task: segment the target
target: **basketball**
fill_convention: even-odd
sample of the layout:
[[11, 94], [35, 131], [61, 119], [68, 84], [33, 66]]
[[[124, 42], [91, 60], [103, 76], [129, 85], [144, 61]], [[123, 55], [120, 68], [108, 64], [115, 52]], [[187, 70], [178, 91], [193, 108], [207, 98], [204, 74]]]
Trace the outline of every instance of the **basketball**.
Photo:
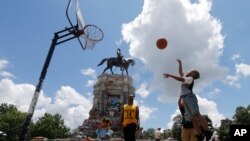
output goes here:
[[166, 48], [168, 43], [166, 39], [164, 38], [160, 38], [156, 41], [156, 45], [158, 49], [165, 49]]

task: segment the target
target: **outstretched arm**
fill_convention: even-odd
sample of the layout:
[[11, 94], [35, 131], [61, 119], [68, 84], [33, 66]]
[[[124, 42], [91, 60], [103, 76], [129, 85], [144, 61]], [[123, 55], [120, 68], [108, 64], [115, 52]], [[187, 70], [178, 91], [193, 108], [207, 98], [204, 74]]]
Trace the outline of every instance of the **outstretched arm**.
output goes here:
[[182, 68], [182, 63], [180, 59], [177, 59], [177, 61], [179, 65], [179, 70], [178, 68], [179, 72], [180, 77], [183, 77], [184, 74]]
[[169, 78], [170, 77], [178, 81], [184, 82], [186, 80], [182, 77], [180, 77], [173, 75], [165, 73], [163, 74], [165, 78]]

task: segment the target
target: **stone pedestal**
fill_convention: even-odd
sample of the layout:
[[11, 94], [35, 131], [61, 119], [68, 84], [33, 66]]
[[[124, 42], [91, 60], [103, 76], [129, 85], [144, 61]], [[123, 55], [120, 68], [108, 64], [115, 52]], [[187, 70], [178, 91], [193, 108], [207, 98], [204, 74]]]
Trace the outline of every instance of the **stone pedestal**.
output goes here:
[[94, 93], [93, 106], [89, 113], [89, 118], [85, 120], [84, 121], [82, 126], [79, 126], [79, 128], [83, 133], [84, 134], [93, 135], [99, 124], [101, 119], [105, 117], [109, 118], [111, 122], [111, 128], [114, 132], [113, 136], [121, 136], [121, 122], [120, 124], [121, 118], [121, 106], [127, 103], [127, 98], [129, 93], [133, 93], [135, 92], [135, 88], [133, 86], [133, 81], [131, 77], [126, 75], [117, 75], [107, 74], [105, 73], [99, 76], [98, 75], [98, 80], [94, 86], [93, 95]]

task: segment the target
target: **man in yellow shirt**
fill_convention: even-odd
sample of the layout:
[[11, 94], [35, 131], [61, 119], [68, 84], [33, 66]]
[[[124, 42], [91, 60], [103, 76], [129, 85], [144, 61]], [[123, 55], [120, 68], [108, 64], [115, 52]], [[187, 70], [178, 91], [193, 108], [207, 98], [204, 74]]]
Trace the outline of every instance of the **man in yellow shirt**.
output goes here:
[[124, 137], [124, 141], [135, 141], [135, 137], [136, 129], [138, 129], [140, 125], [139, 124], [139, 110], [138, 106], [136, 106], [133, 102], [134, 98], [134, 94], [129, 94], [128, 99], [128, 103], [123, 106], [121, 117], [121, 121], [123, 128]]

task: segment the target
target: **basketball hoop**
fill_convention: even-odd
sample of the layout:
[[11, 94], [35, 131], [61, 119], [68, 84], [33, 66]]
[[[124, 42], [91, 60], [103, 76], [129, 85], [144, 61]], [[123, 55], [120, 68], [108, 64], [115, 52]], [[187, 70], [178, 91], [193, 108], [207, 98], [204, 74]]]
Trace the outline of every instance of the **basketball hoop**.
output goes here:
[[[103, 39], [104, 35], [103, 31], [98, 27], [95, 25], [90, 24], [86, 24], [86, 23], [84, 20], [81, 10], [78, 0], [75, 0], [76, 9], [76, 13], [77, 23], [74, 27], [71, 21], [68, 12], [69, 14], [69, 9], [72, 0], [69, 0], [69, 2], [66, 11], [66, 15], [69, 22], [72, 28], [71, 33], [73, 33], [74, 37], [76, 37], [78, 40], [83, 50], [88, 49], [92, 49], [94, 48], [96, 43], [97, 43]], [[83, 38], [82, 40], [78, 37], [82, 37]]]
[[95, 44], [102, 40], [104, 36], [103, 31], [98, 27], [96, 25], [88, 24], [89, 25], [84, 25], [86, 26], [82, 29], [84, 30], [79, 30], [82, 35], [78, 36], [83, 38], [83, 42], [82, 47], [84, 50], [87, 49], [93, 49], [95, 46]]
[[[75, 0], [76, 2], [76, 8], [77, 22], [76, 26], [73, 26], [68, 13], [70, 5], [72, 1], [73, 0], [69, 0], [66, 10], [66, 16], [69, 22], [71, 27], [67, 27], [64, 29], [60, 31], [54, 33], [54, 37], [52, 40], [52, 42], [48, 53], [42, 70], [40, 75], [39, 80], [37, 85], [28, 111], [26, 115], [26, 117], [22, 125], [21, 124], [21, 129], [19, 137], [19, 141], [23, 141], [26, 140], [26, 137], [31, 120], [33, 116], [34, 112], [42, 86], [43, 83], [53, 54], [56, 46], [63, 43], [73, 39], [77, 38], [83, 50], [87, 48], [89, 49], [93, 49], [94, 48], [96, 43], [97, 43], [103, 39], [104, 35], [101, 29], [98, 27], [94, 25], [88, 24], [90, 25], [86, 25], [81, 13], [80, 7], [78, 1], [79, 0]], [[83, 41], [84, 43], [83, 45], [79, 37], [83, 37]]]

